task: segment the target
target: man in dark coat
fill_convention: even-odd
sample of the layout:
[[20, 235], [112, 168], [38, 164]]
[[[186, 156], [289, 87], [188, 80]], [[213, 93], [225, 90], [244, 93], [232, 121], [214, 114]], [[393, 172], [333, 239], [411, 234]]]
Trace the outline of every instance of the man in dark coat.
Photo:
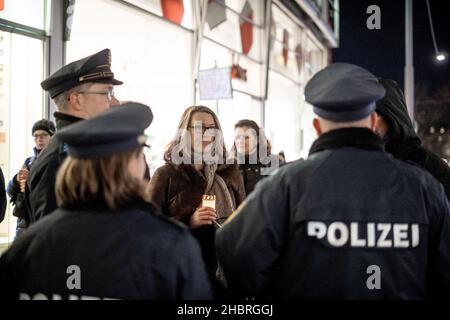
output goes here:
[[217, 252], [231, 290], [239, 296], [263, 295], [279, 299], [319, 298], [332, 299], [413, 299], [450, 297], [450, 205], [442, 187], [430, 174], [421, 169], [396, 159], [384, 151], [383, 140], [373, 132], [376, 126], [375, 102], [384, 96], [385, 91], [375, 76], [360, 67], [344, 63], [335, 63], [320, 71], [310, 80], [305, 89], [306, 101], [313, 105], [315, 114], [314, 125], [319, 137], [314, 143], [307, 159], [284, 166], [273, 176], [259, 183], [244, 205], [216, 235]]
[[388, 79], [378, 79], [386, 91], [385, 97], [377, 102], [376, 111], [380, 117], [379, 121], [380, 125], [377, 133], [384, 139], [386, 151], [392, 154], [400, 160], [412, 162], [426, 170], [436, 179], [441, 182], [449, 200], [450, 198], [450, 166], [438, 156], [431, 151], [422, 146], [422, 142], [416, 133], [409, 117], [403, 92], [395, 81]]
[[[113, 73], [110, 68], [111, 64], [111, 53], [109, 49], [105, 49], [97, 53], [64, 66], [41, 83], [42, 88], [48, 92], [58, 108], [54, 115], [56, 120], [57, 131], [81, 120], [90, 118], [114, 105], [119, 104], [118, 100], [114, 97], [114, 85], [119, 85], [123, 83], [115, 79]], [[34, 222], [53, 211], [57, 208], [54, 191], [56, 174], [59, 167], [66, 156], [66, 147], [55, 135], [34, 164], [28, 176], [25, 194], [30, 223]]]
[[34, 162], [43, 149], [48, 145], [51, 138], [54, 134], [56, 130], [54, 123], [51, 120], [43, 119], [34, 123], [31, 131], [35, 141], [35, 146], [33, 149], [33, 156], [29, 157], [25, 160], [19, 173], [15, 174], [8, 184], [7, 191], [11, 202], [14, 206], [13, 215], [18, 218], [17, 224], [16, 235], [18, 235], [28, 227], [29, 223], [29, 215], [27, 212], [27, 208], [24, 196], [24, 189], [28, 173], [30, 170]]

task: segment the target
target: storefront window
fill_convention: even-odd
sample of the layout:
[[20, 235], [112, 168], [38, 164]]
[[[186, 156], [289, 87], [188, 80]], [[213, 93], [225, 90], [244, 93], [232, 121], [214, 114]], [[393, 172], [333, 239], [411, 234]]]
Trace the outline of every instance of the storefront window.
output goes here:
[[243, 45], [241, 33], [241, 23], [249, 21], [241, 19], [239, 15], [243, 13], [246, 14], [251, 13], [253, 24], [251, 28], [252, 35], [251, 40], [251, 44], [248, 56], [260, 62], [262, 61], [262, 49], [261, 44], [262, 30], [264, 21], [263, 12], [264, 1], [256, 0], [226, 0], [225, 5], [230, 8], [224, 9], [227, 20], [212, 29], [211, 29], [208, 23], [206, 23], [204, 32], [206, 37], [218, 42], [227, 47], [235, 51], [242, 53], [243, 51]]
[[[193, 28], [192, 19], [192, 0], [125, 0], [125, 1], [138, 7], [177, 23], [186, 28], [191, 29]], [[86, 0], [76, 0], [79, 1], [88, 1]]]
[[[122, 100], [133, 100], [149, 104], [154, 112], [154, 122], [150, 128], [152, 150], [147, 159], [151, 166], [152, 172], [163, 163], [162, 159], [164, 148], [174, 134], [180, 117], [185, 108], [193, 103], [206, 105], [218, 113], [228, 148], [233, 141], [234, 125], [240, 119], [252, 119], [265, 126], [268, 136], [273, 139], [274, 151], [284, 150], [291, 160], [299, 157], [305, 148], [310, 148], [304, 143], [311, 140], [312, 134], [304, 127], [304, 115], [303, 86], [312, 74], [322, 67], [324, 59], [323, 49], [308, 38], [307, 32], [274, 5], [273, 15], [274, 25], [270, 59], [269, 86], [269, 95], [264, 111], [263, 106], [265, 68], [263, 63], [262, 32], [264, 21], [263, 1], [254, 0], [226, 0], [221, 2], [226, 8], [226, 20], [212, 28], [205, 23], [205, 38], [202, 43], [199, 70], [237, 66], [245, 70], [245, 79], [233, 78], [233, 99], [203, 101], [199, 99], [198, 88], [194, 89], [192, 76], [196, 71], [192, 69], [193, 36], [192, 32], [125, 4], [106, 0], [78, 0], [75, 7], [71, 39], [67, 44], [67, 63], [106, 48], [112, 49], [112, 68], [118, 78], [126, 83], [116, 88], [117, 97]], [[248, 54], [243, 53], [240, 32], [240, 12], [249, 10], [249, 5], [253, 13], [252, 45]], [[129, 0], [135, 5], [155, 13], [161, 6], [160, 1]], [[189, 1], [183, 1], [186, 15]], [[118, 21], [122, 23], [108, 23]]]
[[308, 35], [305, 47], [305, 59], [306, 75], [307, 79], [317, 72], [325, 66], [325, 52], [323, 48], [319, 47], [317, 43]]
[[[191, 75], [191, 49], [192, 33], [163, 20], [116, 2], [103, 0], [78, 0], [76, 4], [71, 39], [67, 44], [67, 62], [76, 60], [106, 48], [112, 49], [112, 68], [117, 79], [124, 80], [124, 84], [115, 88], [117, 99], [124, 101], [131, 100], [147, 104], [151, 107], [154, 115], [154, 120], [147, 133], [150, 137], [151, 150], [146, 155], [152, 173], [159, 166], [163, 164], [163, 150], [175, 133], [177, 125], [182, 113], [193, 101], [193, 89]], [[111, 21], [100, 25], [98, 21]]]
[[271, 36], [271, 68], [291, 79], [291, 81], [300, 82], [304, 56], [304, 45], [302, 39], [303, 33], [299, 26], [295, 23], [276, 6], [273, 6], [273, 12]]
[[[262, 80], [263, 64], [259, 61], [238, 52], [241, 52], [239, 32], [239, 16], [229, 10], [227, 21], [223, 23], [213, 30], [216, 43], [207, 39], [203, 41], [200, 64], [200, 70], [205, 70], [217, 67], [219, 68], [237, 66], [243, 71], [241, 78], [237, 77], [232, 79], [233, 95], [233, 99], [214, 101], [215, 100], [202, 101], [197, 98], [198, 104], [202, 104], [209, 107], [217, 113], [223, 130], [226, 144], [228, 149], [230, 149], [234, 140], [234, 125], [238, 120], [245, 119], [252, 119], [262, 126], [261, 98], [263, 85]], [[253, 53], [253, 57], [260, 58], [262, 54], [260, 45], [259, 32], [257, 37], [254, 33], [253, 45], [250, 51], [249, 56]], [[240, 11], [245, 4], [245, 1], [236, 1], [228, 1], [226, 5], [233, 5], [233, 10], [236, 10], [239, 5]], [[263, 11], [256, 1], [248, 1], [253, 5], [254, 17], [258, 15], [256, 9]], [[227, 43], [227, 39], [229, 40], [237, 35], [237, 43], [234, 50], [230, 49], [231, 43]], [[234, 24], [229, 21], [235, 19]], [[259, 29], [254, 26], [253, 30]]]
[[49, 0], [4, 0], [4, 9], [0, 13], [0, 18], [31, 27], [42, 30], [46, 30], [45, 25], [46, 14], [49, 8], [50, 2]]
[[[35, 121], [43, 118], [43, 94], [40, 84], [43, 78], [44, 71], [43, 64], [43, 42], [32, 38], [0, 31], [0, 163], [6, 182], [20, 170], [26, 158], [32, 155], [34, 143], [31, 133], [31, 128]], [[15, 235], [16, 219], [10, 213], [9, 206], [5, 219], [0, 225], [0, 245], [11, 242]]]
[[326, 62], [325, 48], [319, 45], [306, 28], [300, 26], [289, 17], [277, 6], [273, 4], [272, 8], [271, 53], [271, 58], [269, 78], [269, 94], [266, 109], [266, 127], [275, 152], [284, 150], [288, 161], [294, 160], [300, 157], [307, 157], [310, 146], [317, 137], [312, 125], [313, 114], [312, 109], [304, 100], [304, 87], [312, 75], [324, 67]]
[[272, 144], [273, 150], [276, 153], [283, 150], [288, 161], [299, 159], [302, 145], [301, 136], [301, 119], [303, 110], [301, 100], [301, 88], [295, 83], [283, 76], [271, 70], [269, 76], [269, 93], [266, 105], [266, 132]]

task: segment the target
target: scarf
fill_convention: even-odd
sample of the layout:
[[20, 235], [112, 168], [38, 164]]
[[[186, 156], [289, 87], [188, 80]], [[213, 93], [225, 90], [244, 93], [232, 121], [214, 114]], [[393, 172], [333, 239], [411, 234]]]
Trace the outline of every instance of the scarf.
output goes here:
[[217, 162], [212, 164], [205, 164], [205, 168], [204, 173], [207, 184], [205, 191], [206, 195], [216, 195], [216, 207], [217, 221], [220, 225], [227, 219], [236, 208], [235, 198], [229, 190], [225, 182], [221, 176], [216, 174], [217, 166]]

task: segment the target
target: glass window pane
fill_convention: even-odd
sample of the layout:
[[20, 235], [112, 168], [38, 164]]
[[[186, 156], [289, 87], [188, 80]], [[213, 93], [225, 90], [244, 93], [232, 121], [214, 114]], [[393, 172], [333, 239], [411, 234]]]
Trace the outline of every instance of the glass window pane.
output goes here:
[[[122, 101], [131, 100], [147, 104], [151, 107], [154, 115], [154, 120], [148, 131], [152, 147], [146, 158], [152, 172], [159, 166], [163, 164], [163, 150], [175, 133], [179, 119], [184, 109], [188, 107], [193, 100], [193, 88], [191, 76], [191, 51], [192, 33], [160, 19], [114, 1], [104, 0], [78, 0], [76, 4], [71, 39], [67, 44], [67, 63], [76, 60], [106, 48], [112, 49], [112, 69], [117, 79], [124, 81], [124, 84], [115, 88], [117, 98]], [[106, 21], [111, 21], [111, 23], [98, 24], [97, 20]]]
[[[240, 19], [237, 13], [241, 13], [247, 1], [245, 0], [228, 0], [225, 4], [235, 11], [225, 10], [227, 20], [211, 30], [207, 22], [204, 28], [205, 36], [226, 46], [238, 52], [243, 52], [242, 45], [240, 27]], [[255, 26], [252, 27], [252, 45], [248, 54], [248, 56], [258, 61], [263, 61], [262, 56], [261, 39], [263, 34], [262, 29]], [[252, 0], [248, 2], [253, 12], [253, 22], [258, 25], [262, 26], [264, 21], [263, 12], [264, 1], [256, 0]]]
[[325, 66], [325, 59], [324, 61], [325, 54], [324, 49], [320, 48], [310, 36], [307, 37], [305, 52], [305, 59], [306, 75], [308, 79], [314, 74], [320, 70]]
[[234, 141], [234, 126], [239, 120], [246, 119], [254, 120], [258, 125], [262, 126], [261, 117], [261, 102], [246, 94], [235, 92], [233, 94], [233, 99], [229, 99], [214, 101], [209, 100], [207, 101], [200, 100], [197, 104], [207, 106], [217, 114], [221, 125], [227, 150], [230, 150]]
[[[161, 0], [124, 0], [127, 2], [144, 9], [148, 11], [163, 17], [163, 13], [162, 2]], [[184, 0], [182, 1], [184, 13], [182, 18], [181, 25], [186, 28], [191, 29], [193, 28], [192, 19], [192, 0]], [[76, 0], [79, 1], [89, 1], [87, 0]], [[199, 1], [195, 0], [193, 1]]]
[[285, 151], [286, 159], [290, 161], [300, 158], [302, 144], [301, 137], [303, 106], [301, 102], [301, 88], [291, 81], [275, 72], [269, 71], [269, 80], [270, 82], [268, 99], [266, 105], [266, 133], [272, 144], [274, 154], [277, 154], [281, 150]]
[[[271, 68], [285, 75], [296, 82], [300, 82], [304, 56], [304, 45], [302, 42], [303, 33], [299, 26], [295, 23], [284, 13], [280, 10], [277, 6], [273, 5], [273, 17], [271, 35], [272, 36], [270, 62]], [[297, 55], [299, 55], [300, 61], [300, 66], [297, 60]]]
[[[43, 41], [15, 34], [0, 31], [0, 163], [7, 182], [17, 173], [22, 166], [26, 158], [33, 154], [34, 141], [31, 134], [32, 125], [43, 117], [43, 92], [40, 86], [43, 76]], [[11, 209], [9, 205], [5, 219], [0, 225], [0, 244], [10, 242], [15, 237], [16, 219], [11, 214]]]
[[42, 30], [46, 29], [45, 28], [45, 20], [46, 4], [47, 0], [4, 0], [4, 10], [0, 11], [0, 18]]
[[232, 79], [233, 88], [243, 91], [256, 96], [260, 96], [262, 81], [262, 65], [247, 58], [246, 57], [235, 54], [229, 50], [207, 40], [204, 40], [202, 46], [202, 51], [200, 65], [200, 70], [210, 69], [216, 66], [221, 67], [232, 67], [233, 64], [237, 64], [242, 68], [246, 70], [246, 80], [236, 79]]

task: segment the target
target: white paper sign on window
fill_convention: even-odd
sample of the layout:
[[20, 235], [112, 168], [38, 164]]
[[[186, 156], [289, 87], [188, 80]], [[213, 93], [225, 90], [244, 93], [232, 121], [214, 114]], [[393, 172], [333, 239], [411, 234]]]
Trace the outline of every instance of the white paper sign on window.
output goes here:
[[204, 70], [200, 70], [198, 78], [200, 99], [203, 100], [213, 100], [232, 99], [232, 93], [231, 68], [214, 68], [212, 69]]

